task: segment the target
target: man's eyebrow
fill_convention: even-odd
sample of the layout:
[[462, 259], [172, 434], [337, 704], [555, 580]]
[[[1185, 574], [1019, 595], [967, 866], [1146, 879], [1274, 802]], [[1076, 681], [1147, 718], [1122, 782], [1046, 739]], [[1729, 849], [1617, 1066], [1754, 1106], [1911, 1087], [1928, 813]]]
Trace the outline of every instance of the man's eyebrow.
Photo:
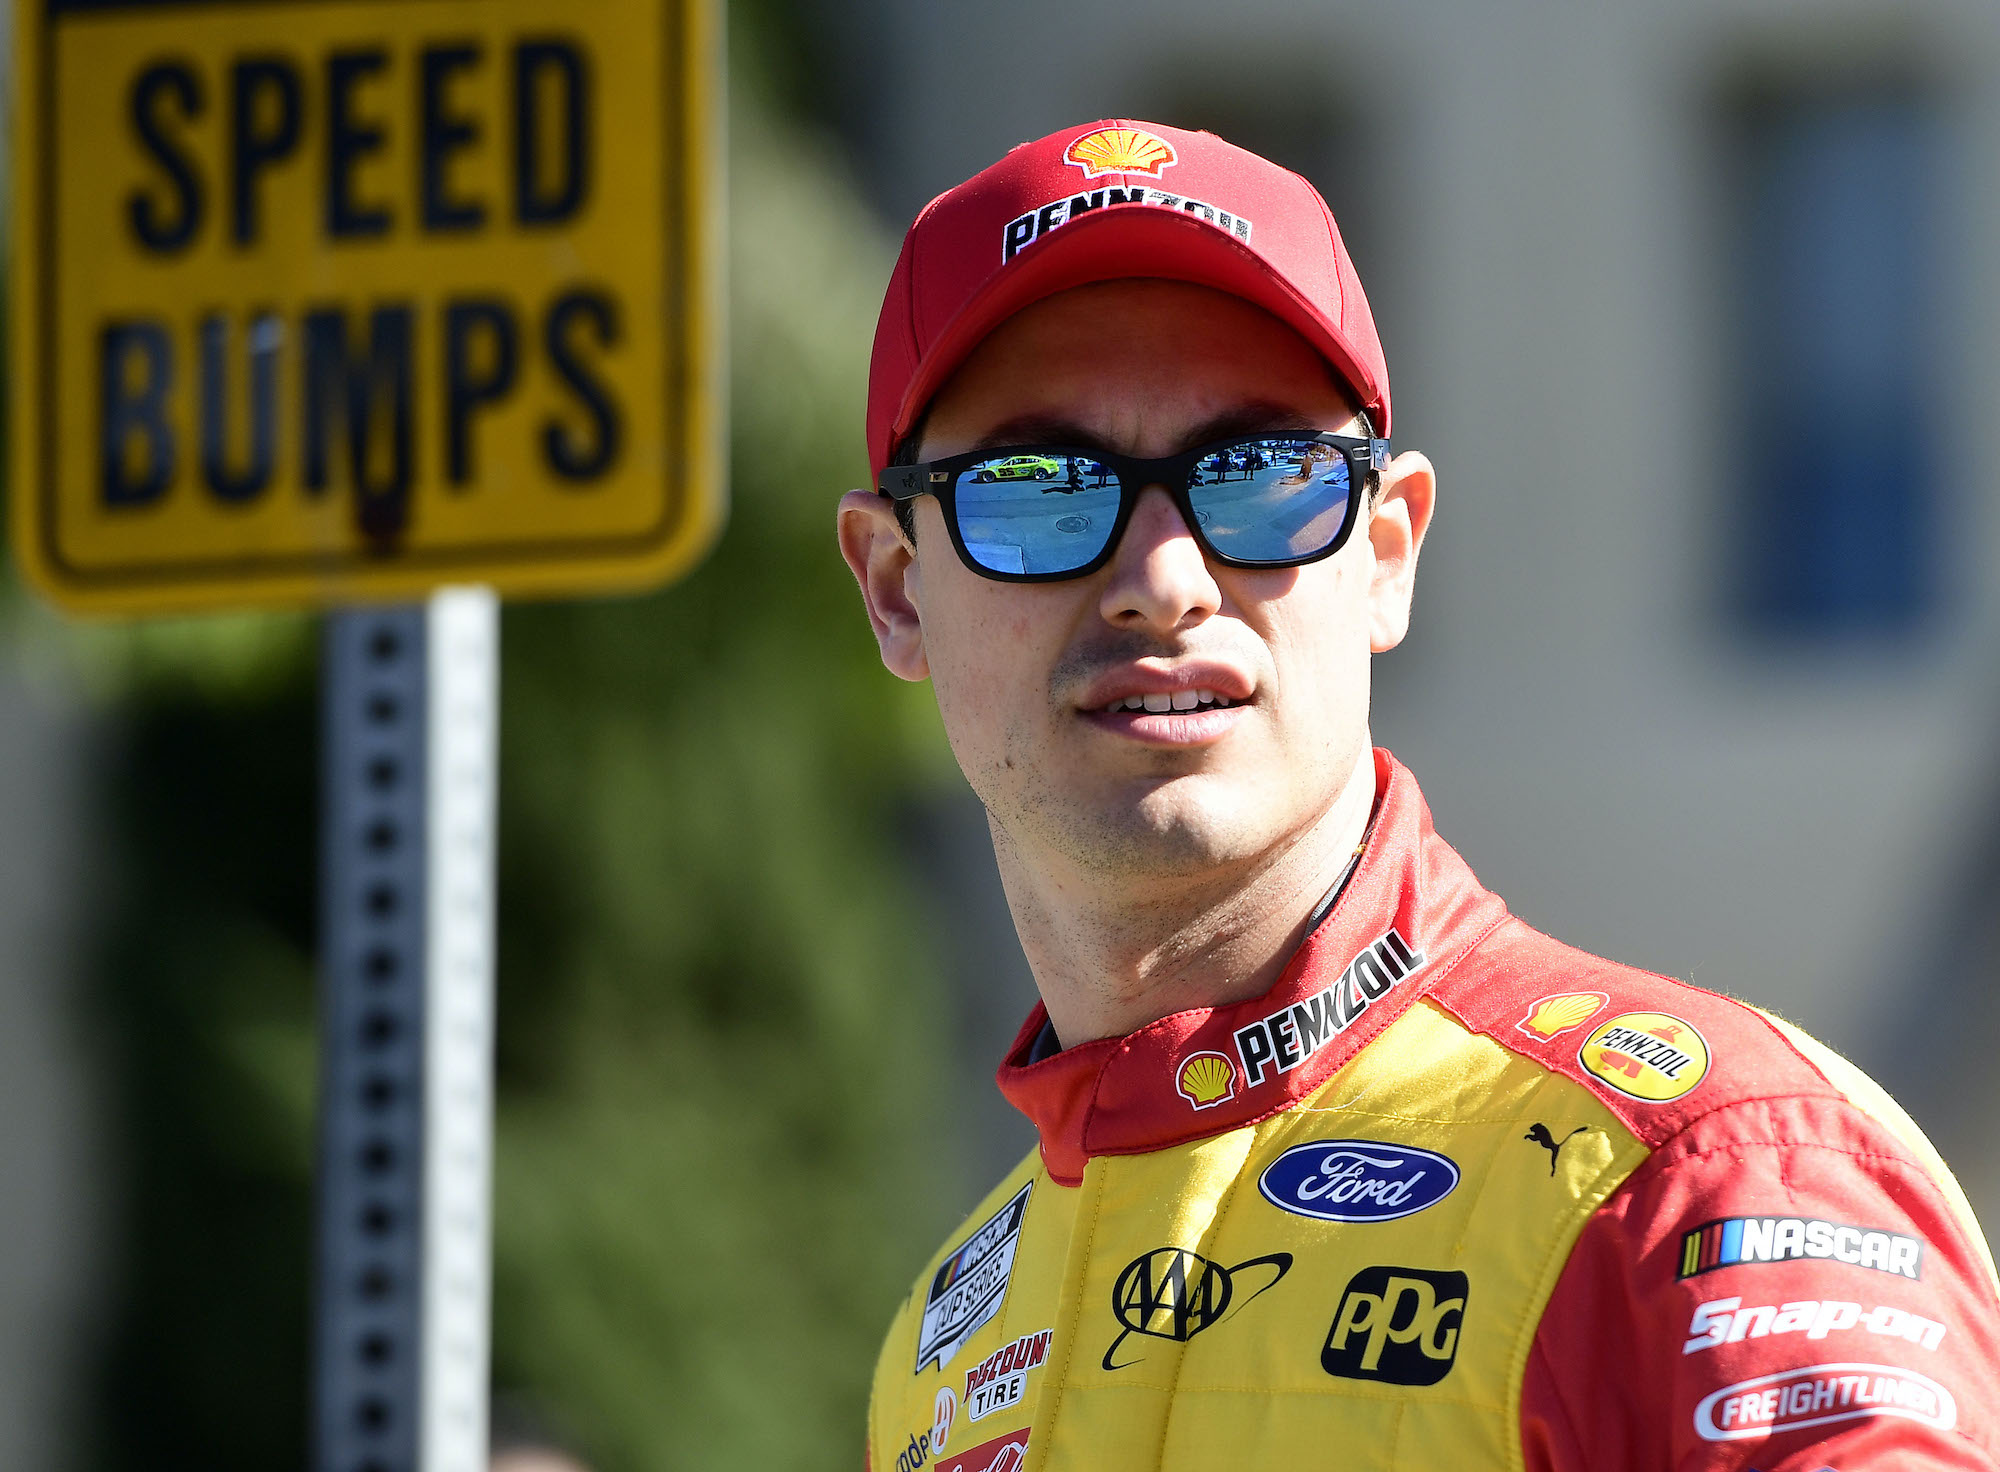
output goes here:
[[[1236, 405], [1198, 424], [1183, 437], [1179, 447], [1182, 451], [1213, 442], [1263, 432], [1317, 432], [1338, 427], [1320, 423], [1318, 417], [1295, 408], [1266, 401], [1253, 401]], [[972, 452], [998, 448], [1037, 445], [1100, 449], [1107, 448], [1099, 434], [1062, 415], [1028, 413], [1002, 422], [978, 437], [971, 447]], [[1343, 413], [1342, 424], [1353, 416]]]

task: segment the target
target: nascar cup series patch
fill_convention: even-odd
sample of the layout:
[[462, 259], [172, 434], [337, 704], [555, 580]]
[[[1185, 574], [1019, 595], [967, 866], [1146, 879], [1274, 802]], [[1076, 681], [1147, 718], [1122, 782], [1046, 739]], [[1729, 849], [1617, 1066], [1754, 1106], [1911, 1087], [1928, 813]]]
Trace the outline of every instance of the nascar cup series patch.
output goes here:
[[931, 1363], [943, 1370], [971, 1336], [998, 1314], [1006, 1294], [1032, 1184], [1031, 1180], [1020, 1192], [975, 1231], [967, 1241], [944, 1258], [931, 1283], [920, 1323], [915, 1373], [920, 1373]]
[[1666, 1013], [1637, 1012], [1618, 1015], [1595, 1028], [1580, 1046], [1577, 1059], [1586, 1071], [1621, 1095], [1646, 1102], [1663, 1103], [1685, 1096], [1701, 1082], [1710, 1065], [1710, 1053], [1704, 1038], [1692, 1024]]

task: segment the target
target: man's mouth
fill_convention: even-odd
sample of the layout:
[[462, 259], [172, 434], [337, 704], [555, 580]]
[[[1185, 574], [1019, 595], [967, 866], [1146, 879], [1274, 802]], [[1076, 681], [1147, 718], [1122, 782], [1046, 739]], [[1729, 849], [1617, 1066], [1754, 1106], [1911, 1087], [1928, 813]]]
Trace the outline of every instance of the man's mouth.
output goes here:
[[1201, 689], [1128, 695], [1101, 708], [1105, 714], [1142, 711], [1154, 714], [1228, 708], [1238, 703], [1209, 689]]

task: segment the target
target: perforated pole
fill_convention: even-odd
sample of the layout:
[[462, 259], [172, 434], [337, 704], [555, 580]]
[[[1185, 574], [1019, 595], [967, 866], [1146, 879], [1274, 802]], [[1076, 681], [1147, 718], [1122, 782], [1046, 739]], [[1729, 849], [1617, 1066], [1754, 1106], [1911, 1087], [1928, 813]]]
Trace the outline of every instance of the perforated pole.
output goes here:
[[429, 608], [428, 645], [432, 667], [428, 732], [429, 765], [427, 1117], [423, 1339], [424, 1390], [419, 1465], [423, 1472], [485, 1472], [488, 1422], [493, 1029], [494, 841], [497, 764], [498, 619], [496, 598], [486, 589], [452, 589], [435, 594]]
[[313, 1465], [317, 1472], [483, 1472], [486, 1455], [492, 1020], [492, 896], [497, 687], [497, 606], [486, 589], [450, 589], [425, 606], [338, 611], [327, 618], [323, 652], [321, 1070], [315, 1290]]

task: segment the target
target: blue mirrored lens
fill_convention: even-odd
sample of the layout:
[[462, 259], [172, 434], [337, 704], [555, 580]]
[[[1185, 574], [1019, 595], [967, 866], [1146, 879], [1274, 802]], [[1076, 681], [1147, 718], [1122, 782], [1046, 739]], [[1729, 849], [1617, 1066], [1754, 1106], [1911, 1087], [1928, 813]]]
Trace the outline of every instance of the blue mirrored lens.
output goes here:
[[1028, 575], [1073, 572], [1095, 559], [1103, 550], [1118, 518], [1120, 484], [1109, 466], [1083, 456], [1025, 453], [980, 460], [959, 473], [954, 496], [959, 533], [969, 555], [981, 566], [996, 572]]
[[1242, 442], [1201, 460], [1190, 482], [1190, 500], [1206, 538], [1221, 554], [1249, 562], [1277, 561], [1307, 557], [1327, 549], [1346, 522], [1351, 494], [1349, 464], [1339, 447], [1310, 440], [1276, 437]]

